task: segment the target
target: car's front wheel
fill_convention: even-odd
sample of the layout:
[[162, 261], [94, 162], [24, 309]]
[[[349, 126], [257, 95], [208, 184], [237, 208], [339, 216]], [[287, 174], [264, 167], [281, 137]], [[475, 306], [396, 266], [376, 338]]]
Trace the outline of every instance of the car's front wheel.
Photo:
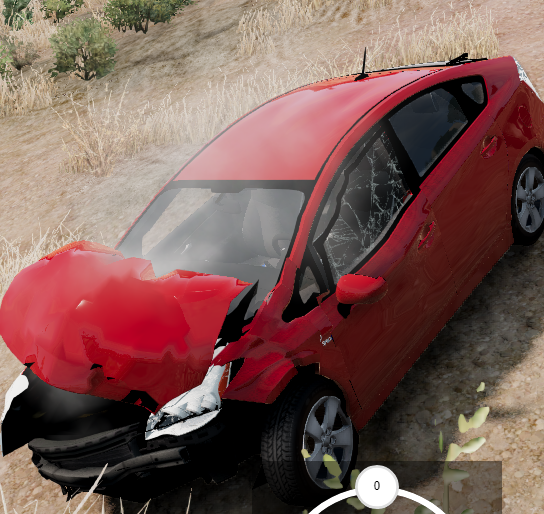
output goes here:
[[522, 158], [514, 179], [512, 195], [512, 227], [515, 244], [528, 246], [536, 242], [544, 230], [544, 165], [537, 157], [531, 154], [527, 154]]
[[[357, 457], [358, 435], [350, 419], [346, 414], [345, 402], [338, 388], [332, 383], [321, 377], [311, 377], [297, 378], [274, 404], [264, 425], [262, 436], [261, 451], [263, 470], [268, 483], [274, 493], [284, 502], [288, 504], [313, 508], [335, 494], [349, 489], [350, 475]], [[332, 489], [325, 484], [324, 480], [333, 478], [323, 463], [323, 457], [326, 453], [334, 457], [340, 466], [341, 472], [339, 478], [343, 485], [343, 490]], [[305, 459], [302, 454], [302, 450], [306, 450], [311, 457]]]

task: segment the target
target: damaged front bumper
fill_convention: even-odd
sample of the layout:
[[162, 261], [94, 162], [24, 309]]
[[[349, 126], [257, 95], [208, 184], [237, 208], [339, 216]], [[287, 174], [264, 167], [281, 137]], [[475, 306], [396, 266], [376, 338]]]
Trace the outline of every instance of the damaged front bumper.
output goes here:
[[[33, 453], [32, 460], [43, 477], [60, 485], [69, 499], [77, 492], [90, 491], [104, 467], [108, 464], [94, 492], [137, 502], [144, 502], [200, 477], [208, 483], [212, 480], [219, 483], [233, 476], [237, 470], [237, 463], [230, 444], [229, 430], [221, 410], [205, 414], [191, 419], [193, 427], [199, 421], [202, 425], [179, 436], [167, 435], [145, 441], [141, 423], [75, 440], [61, 441], [34, 439], [28, 445]], [[258, 450], [254, 444], [252, 450]]]

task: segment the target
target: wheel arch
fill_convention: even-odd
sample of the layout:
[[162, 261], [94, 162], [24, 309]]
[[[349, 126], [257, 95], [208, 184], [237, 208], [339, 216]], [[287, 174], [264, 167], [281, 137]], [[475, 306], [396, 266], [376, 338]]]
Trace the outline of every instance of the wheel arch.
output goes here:
[[[532, 155], [536, 157], [544, 164], [544, 151], [540, 148], [535, 146], [528, 150], [522, 158], [528, 155]], [[520, 161], [521, 163], [521, 158]]]
[[296, 372], [297, 373], [290, 378], [281, 391], [271, 403], [272, 404], [282, 400], [285, 396], [289, 395], [290, 390], [295, 387], [312, 379], [320, 380], [331, 385], [338, 390], [342, 404], [348, 416], [352, 417], [353, 412], [350, 403], [350, 397], [348, 393], [342, 385], [332, 378], [326, 376], [319, 373], [319, 363], [311, 363], [311, 364], [295, 367]]

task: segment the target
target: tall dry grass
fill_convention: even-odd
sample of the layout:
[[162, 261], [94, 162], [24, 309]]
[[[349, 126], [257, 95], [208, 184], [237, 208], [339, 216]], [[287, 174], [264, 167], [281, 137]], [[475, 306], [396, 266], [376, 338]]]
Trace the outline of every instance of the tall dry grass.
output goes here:
[[22, 244], [21, 240], [9, 241], [4, 237], [0, 235], [0, 299], [2, 298], [14, 277], [24, 268], [36, 262], [42, 257], [63, 246], [71, 242], [83, 239], [81, 225], [72, 231], [65, 226], [64, 222], [69, 212], [60, 223], [59, 226], [51, 231], [48, 228], [43, 235], [40, 226], [40, 235], [36, 238], [32, 237], [32, 241], [29, 248], [26, 251], [21, 249]]
[[[340, 53], [331, 60], [323, 55], [314, 62], [307, 60], [303, 70], [287, 71], [287, 79], [283, 80], [277, 77], [275, 71], [258, 78], [256, 73], [238, 77], [235, 83], [226, 87], [226, 75], [222, 87], [209, 83], [205, 98], [196, 106], [188, 108], [184, 97], [181, 104], [171, 105], [170, 92], [158, 108], [147, 106], [135, 113], [126, 113], [121, 111], [124, 92], [115, 115], [110, 112], [109, 104], [98, 113], [92, 99], [92, 108], [89, 102], [87, 120], [78, 119], [77, 126], [63, 120], [63, 127], [70, 132], [76, 143], [70, 148], [63, 143], [68, 156], [61, 164], [61, 169], [71, 172], [89, 172], [99, 176], [108, 176], [121, 157], [131, 159], [148, 144], [165, 144], [204, 143], [248, 111], [274, 97], [300, 86], [327, 78], [351, 74], [362, 69], [363, 47], [353, 51], [345, 44]], [[471, 58], [484, 57], [493, 58], [498, 56], [499, 46], [490, 11], [480, 12], [471, 7], [466, 11], [439, 18], [432, 17], [430, 23], [420, 30], [390, 32], [371, 40], [367, 57], [366, 69], [370, 70], [433, 61], [447, 60], [468, 51]]]
[[[314, 22], [317, 13], [326, 5], [330, 5], [333, 0], [281, 0], [270, 10], [265, 10], [263, 7], [246, 12], [240, 20], [237, 32], [241, 34], [238, 49], [238, 55], [249, 56], [256, 54], [274, 53], [275, 48], [272, 36], [281, 34], [298, 27], [305, 27]], [[350, 0], [355, 9], [361, 11], [391, 4], [393, 0]]]
[[[73, 514], [78, 514], [85, 504], [99, 483], [102, 476], [108, 465], [106, 464], [90, 490], [86, 494], [81, 502], [76, 509]], [[0, 486], [0, 494], [4, 511], [5, 514], [9, 512], [7, 508], [2, 487]], [[24, 509], [33, 503], [36, 503], [34, 514], [37, 514], [38, 508], [38, 500], [33, 500], [23, 507]], [[141, 513], [146, 514], [150, 499], [137, 514]], [[71, 500], [70, 500], [63, 514], [70, 513], [71, 511]], [[98, 500], [98, 497], [84, 513], [87, 514]], [[103, 498], [101, 514], [105, 514], [104, 501], [104, 496], [101, 497]], [[122, 501], [122, 499], [120, 499], [121, 512], [124, 512]], [[14, 513], [17, 514], [17, 510], [13, 509]], [[188, 506], [186, 514], [190, 511]], [[191, 498], [189, 498], [189, 506], [190, 502]]]

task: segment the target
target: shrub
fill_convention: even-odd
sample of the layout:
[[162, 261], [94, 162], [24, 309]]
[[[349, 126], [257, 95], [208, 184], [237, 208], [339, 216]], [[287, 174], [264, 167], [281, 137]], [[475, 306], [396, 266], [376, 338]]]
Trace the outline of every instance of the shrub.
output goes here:
[[[126, 27], [133, 29], [137, 32], [140, 31], [147, 33], [149, 21], [156, 23], [170, 22], [171, 17], [185, 6], [195, 3], [191, 0], [110, 0], [104, 9], [105, 16], [112, 25], [120, 31], [126, 32]], [[142, 25], [145, 21], [145, 27]]]
[[5, 23], [17, 30], [21, 28], [25, 20], [32, 21], [32, 11], [22, 11], [28, 7], [30, 0], [4, 0], [4, 9], [2, 13], [5, 18]]
[[[79, 71], [85, 74], [74, 73], [75, 75], [87, 81], [95, 77], [99, 79], [113, 71], [115, 63], [113, 59], [117, 48], [114, 40], [106, 34], [105, 29], [97, 19], [90, 18], [83, 20], [77, 20], [66, 26], [59, 28], [57, 35], [50, 38], [51, 45], [56, 55], [56, 68], [48, 69], [52, 77], [56, 77], [59, 73]], [[83, 61], [81, 66], [77, 60]]]
[[18, 41], [15, 43], [7, 37], [0, 37], [0, 44], [6, 49], [11, 60], [12, 66], [19, 71], [25, 66], [32, 64], [39, 56], [39, 54], [36, 50], [35, 46], [30, 42], [24, 43], [22, 41]]
[[68, 14], [73, 13], [83, 5], [83, 0], [73, 0], [69, 2], [65, 0], [45, 0], [41, 9], [44, 13], [44, 17], [48, 19], [53, 17], [55, 22], [57, 22]]
[[12, 70], [10, 65], [14, 62], [11, 56], [7, 47], [0, 42], [0, 78], [4, 79], [6, 77], [12, 77]]

